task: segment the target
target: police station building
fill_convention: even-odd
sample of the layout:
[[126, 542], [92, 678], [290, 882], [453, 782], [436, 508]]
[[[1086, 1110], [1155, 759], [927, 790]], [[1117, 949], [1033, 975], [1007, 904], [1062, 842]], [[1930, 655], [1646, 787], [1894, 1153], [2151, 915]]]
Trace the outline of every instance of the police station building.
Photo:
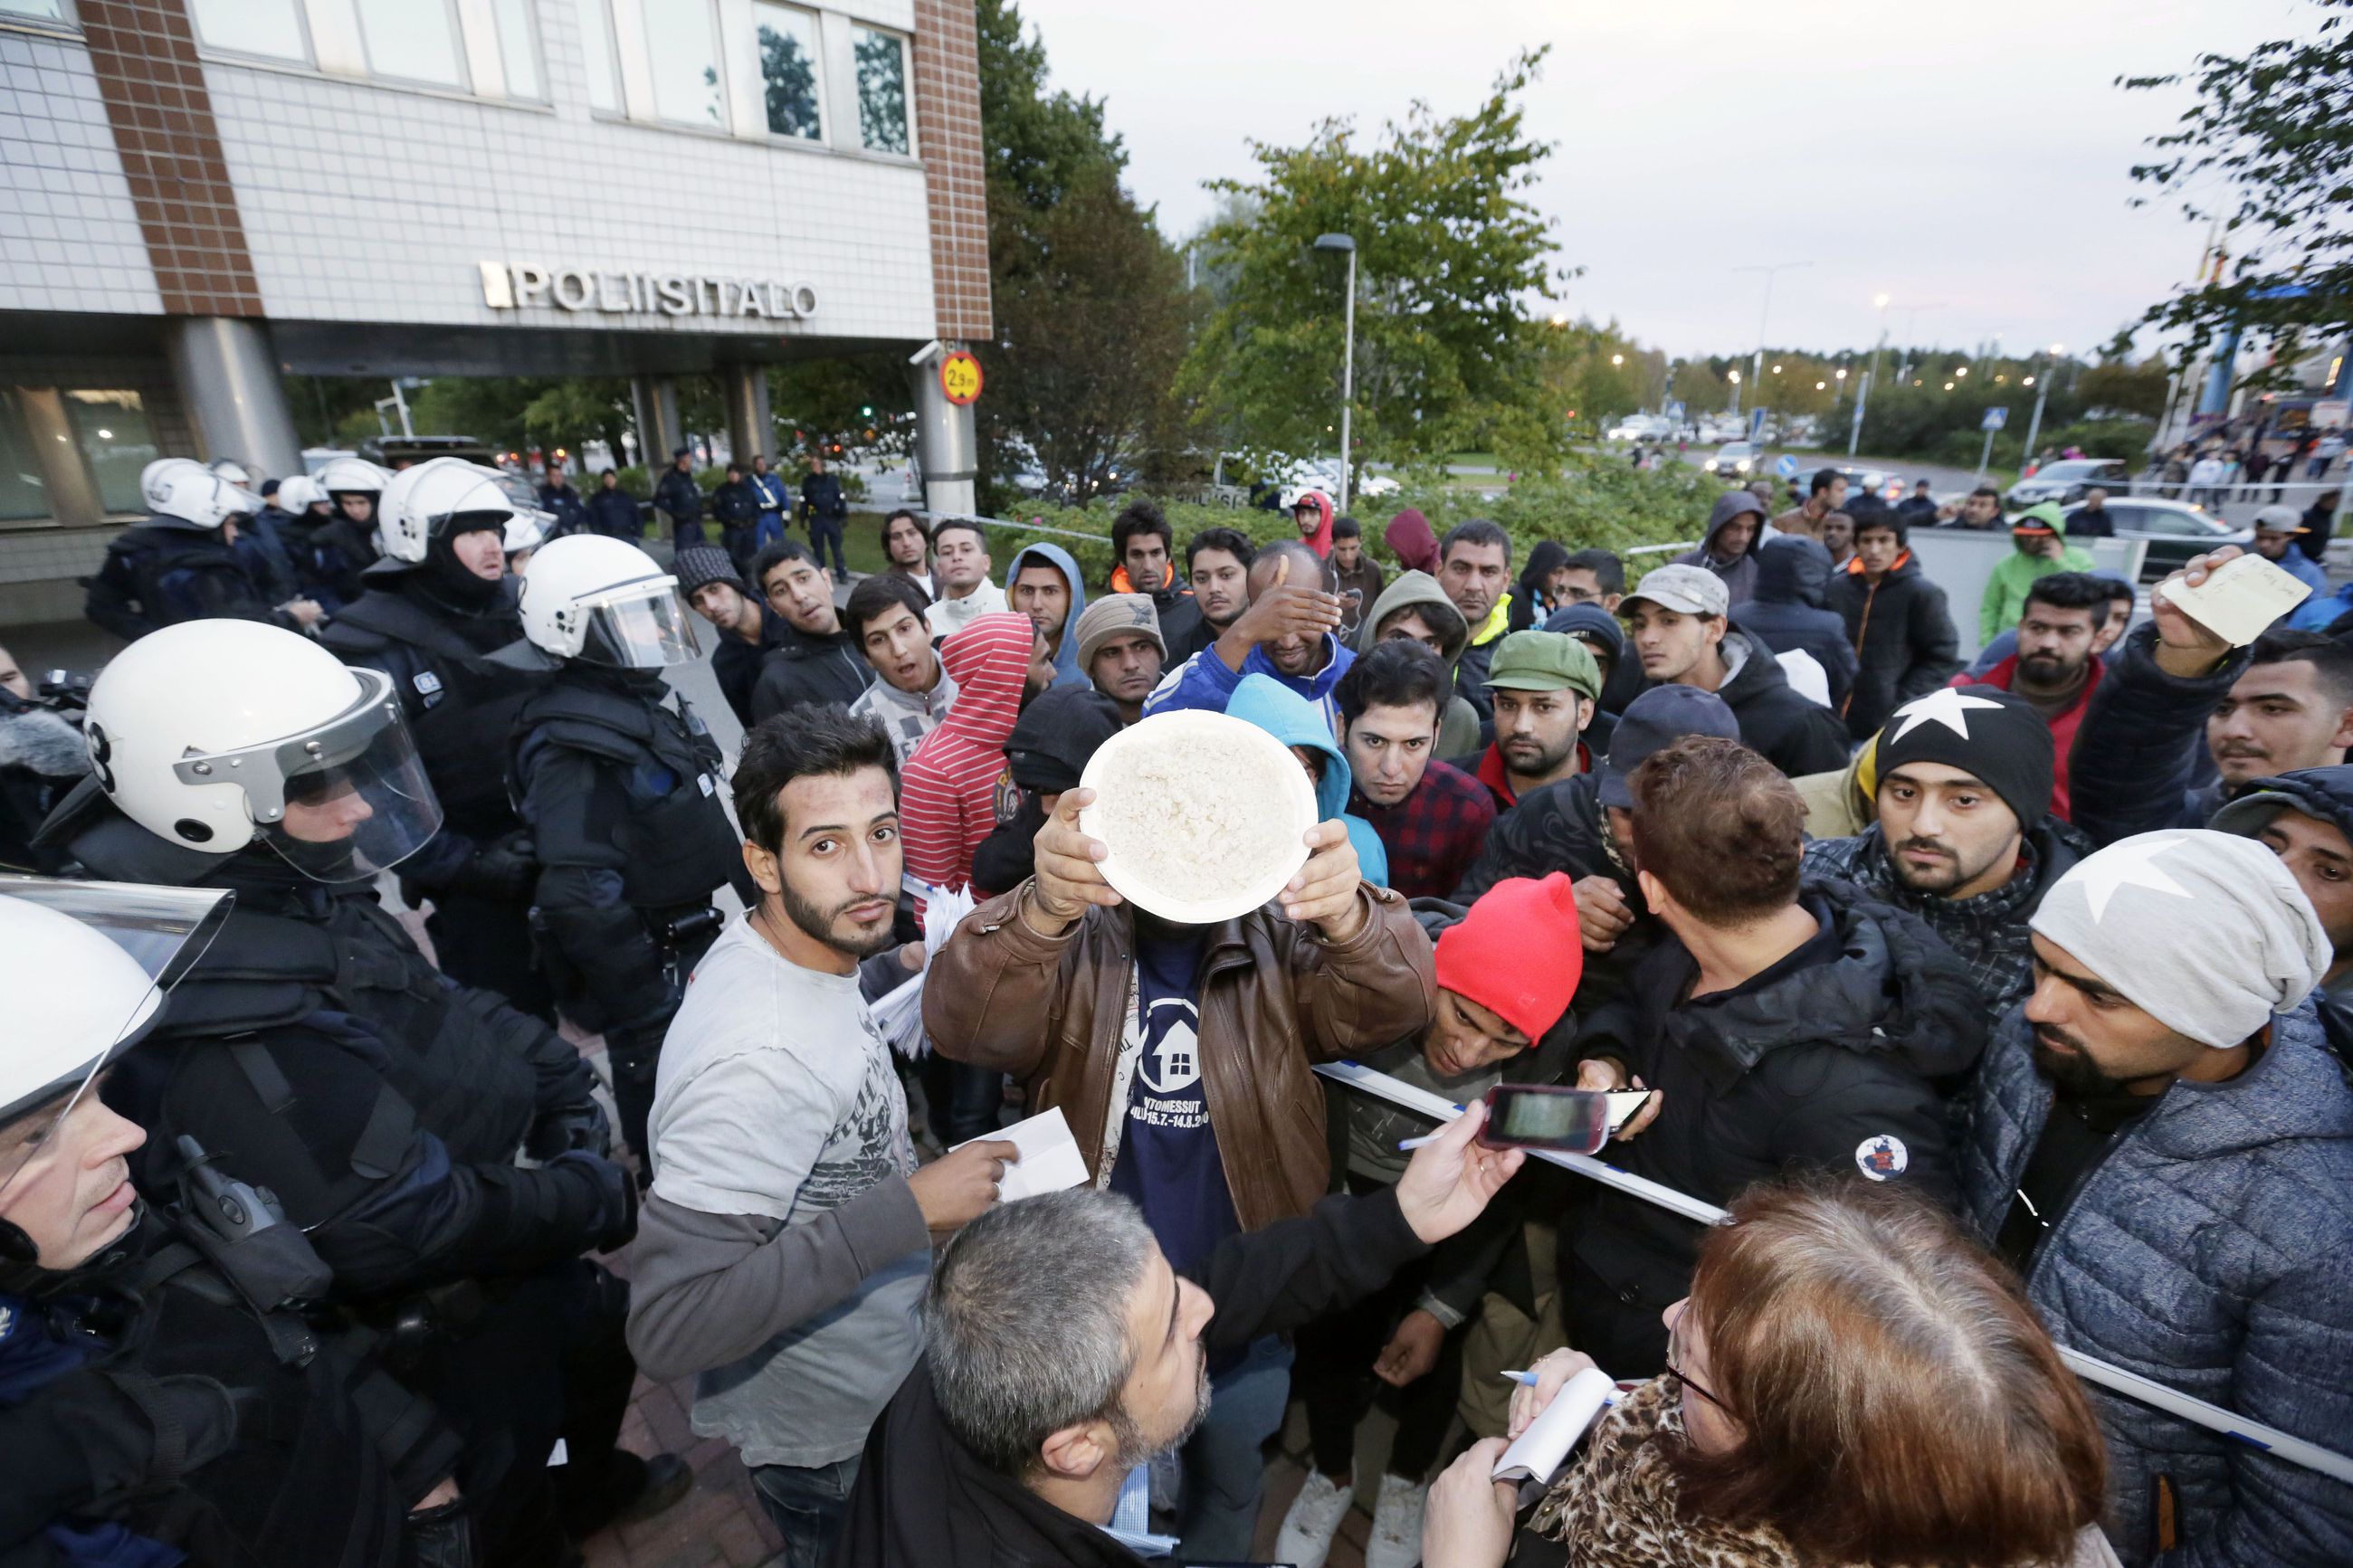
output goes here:
[[[991, 330], [972, 0], [0, 0], [0, 625], [73, 618], [111, 533], [139, 514], [138, 473], [156, 455], [236, 458], [268, 475], [301, 471], [284, 375], [625, 375], [634, 378], [642, 449], [664, 454], [681, 441], [673, 376], [709, 374], [724, 393], [736, 451], [774, 450], [764, 366], [782, 360], [886, 349], [917, 358]], [[920, 375], [923, 468], [934, 510], [970, 510], [970, 414], [938, 398], [936, 375]]]

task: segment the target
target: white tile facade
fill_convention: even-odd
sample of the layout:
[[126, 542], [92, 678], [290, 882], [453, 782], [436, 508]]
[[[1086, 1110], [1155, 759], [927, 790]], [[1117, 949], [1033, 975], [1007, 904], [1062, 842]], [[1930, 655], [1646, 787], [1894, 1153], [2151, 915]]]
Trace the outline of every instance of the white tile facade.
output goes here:
[[[934, 335], [934, 296], [923, 170], [913, 163], [596, 118], [589, 112], [576, 8], [571, 0], [540, 0], [537, 12], [553, 110], [490, 103], [207, 59], [204, 72], [268, 316], [282, 319], [923, 340]], [[490, 307], [477, 264], [487, 261], [805, 282], [818, 291], [818, 312], [805, 321]], [[858, 7], [897, 22], [898, 5]]]
[[162, 308], [157, 286], [95, 76], [79, 43], [0, 31], [0, 310], [160, 314]]

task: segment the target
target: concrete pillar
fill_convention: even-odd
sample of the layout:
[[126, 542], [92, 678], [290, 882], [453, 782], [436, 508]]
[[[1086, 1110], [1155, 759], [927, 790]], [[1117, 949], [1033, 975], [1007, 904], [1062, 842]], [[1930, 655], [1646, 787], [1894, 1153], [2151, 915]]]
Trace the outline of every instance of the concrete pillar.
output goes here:
[[775, 467], [776, 457], [765, 367], [758, 364], [733, 363], [718, 366], [720, 389], [726, 416], [733, 459], [749, 471], [753, 457], [765, 454]]
[[53, 386], [16, 388], [33, 458], [56, 521], [68, 525], [94, 525], [103, 521], [104, 508], [94, 479], [83, 459], [60, 391]]
[[243, 318], [177, 317], [167, 319], [166, 345], [177, 386], [206, 459], [233, 458], [266, 475], [286, 476], [303, 472], [300, 443], [264, 327], [259, 321]]
[[918, 465], [923, 479], [926, 510], [932, 513], [970, 516], [976, 512], [977, 444], [973, 406], [950, 403], [940, 384], [936, 357], [910, 368], [916, 407], [916, 447]]
[[638, 375], [632, 380], [639, 461], [649, 472], [656, 475], [671, 461], [671, 453], [685, 443], [673, 378], [664, 375]]

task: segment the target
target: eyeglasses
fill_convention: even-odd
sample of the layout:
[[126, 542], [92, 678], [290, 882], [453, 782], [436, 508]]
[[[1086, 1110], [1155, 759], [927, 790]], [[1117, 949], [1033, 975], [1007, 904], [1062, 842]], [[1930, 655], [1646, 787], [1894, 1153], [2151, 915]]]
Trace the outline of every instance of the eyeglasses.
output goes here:
[[1683, 1359], [1679, 1352], [1679, 1330], [1683, 1313], [1678, 1313], [1675, 1324], [1670, 1327], [1670, 1339], [1664, 1373], [1679, 1384], [1710, 1404], [1728, 1412], [1724, 1401], [1679, 1370], [1677, 1363]]

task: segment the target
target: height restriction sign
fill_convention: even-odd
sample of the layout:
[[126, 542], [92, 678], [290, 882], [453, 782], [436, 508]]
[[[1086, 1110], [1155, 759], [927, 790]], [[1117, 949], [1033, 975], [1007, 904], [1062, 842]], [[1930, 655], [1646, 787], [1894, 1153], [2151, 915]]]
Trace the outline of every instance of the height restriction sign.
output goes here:
[[941, 363], [939, 375], [944, 394], [951, 403], [959, 405], [968, 405], [976, 402], [982, 390], [984, 378], [980, 364], [975, 356], [965, 351], [947, 354]]

